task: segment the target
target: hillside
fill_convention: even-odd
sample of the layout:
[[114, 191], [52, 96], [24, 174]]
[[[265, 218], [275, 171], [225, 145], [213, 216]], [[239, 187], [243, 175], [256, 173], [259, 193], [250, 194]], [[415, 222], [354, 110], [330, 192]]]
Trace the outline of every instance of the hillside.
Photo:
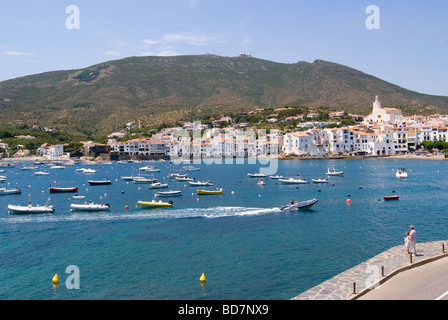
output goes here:
[[379, 95], [384, 106], [394, 106], [409, 112], [432, 113], [448, 110], [448, 97], [431, 96], [410, 91], [354, 69], [334, 63], [318, 60], [312, 63], [300, 62], [293, 64], [283, 64], [250, 57], [223, 57], [213, 55], [157, 57], [132, 57], [103, 63], [79, 70], [49, 72], [0, 82], [0, 125], [24, 123], [52, 127], [76, 134], [93, 135], [105, 134], [130, 121], [139, 120], [142, 125], [160, 123], [164, 121], [172, 123], [181, 118], [233, 111], [246, 112], [258, 107], [280, 107], [286, 105], [296, 105], [313, 107], [324, 106], [337, 110], [365, 114], [370, 112], [375, 95]]

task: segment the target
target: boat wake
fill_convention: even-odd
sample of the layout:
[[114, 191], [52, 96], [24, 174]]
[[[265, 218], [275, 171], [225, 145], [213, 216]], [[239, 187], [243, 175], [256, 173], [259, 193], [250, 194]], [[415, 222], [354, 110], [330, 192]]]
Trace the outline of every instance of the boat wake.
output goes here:
[[244, 216], [253, 216], [281, 212], [280, 208], [264, 208], [242, 207], [213, 207], [211, 208], [196, 208], [174, 209], [170, 210], [162, 209], [143, 209], [121, 212], [100, 212], [96, 213], [78, 212], [55, 214], [12, 216], [5, 218], [0, 218], [0, 223], [43, 223], [81, 221], [109, 221], [132, 220], [163, 219], [177, 219], [200, 218], [218, 218]]

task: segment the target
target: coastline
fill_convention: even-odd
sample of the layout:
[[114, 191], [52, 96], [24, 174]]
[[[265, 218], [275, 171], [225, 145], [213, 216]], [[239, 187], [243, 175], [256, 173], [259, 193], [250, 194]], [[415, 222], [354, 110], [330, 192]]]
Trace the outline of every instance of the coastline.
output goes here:
[[[280, 160], [327, 160], [350, 159], [376, 159], [381, 158], [404, 159], [417, 159], [440, 160], [448, 160], [448, 155], [442, 154], [425, 154], [417, 155], [413, 154], [397, 155], [356, 155], [358, 156], [348, 155], [317, 156], [301, 155], [289, 155], [281, 154], [277, 156], [259, 156], [259, 158], [275, 159]], [[30, 157], [10, 158], [1, 158], [0, 162], [26, 162], [39, 161], [46, 162], [78, 160], [81, 161], [93, 160], [95, 159], [87, 157], [75, 158], [65, 157], [57, 159], [50, 159], [43, 157], [35, 156]]]

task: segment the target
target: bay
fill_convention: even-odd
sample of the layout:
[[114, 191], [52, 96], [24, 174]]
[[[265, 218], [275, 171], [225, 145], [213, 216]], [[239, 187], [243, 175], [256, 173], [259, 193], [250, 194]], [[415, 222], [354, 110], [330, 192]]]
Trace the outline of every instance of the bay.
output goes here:
[[[181, 172], [182, 166], [164, 162], [151, 163], [161, 170], [152, 174], [160, 182], [168, 182], [170, 190], [182, 190], [183, 196], [173, 198], [173, 209], [144, 209], [135, 206], [138, 200], [151, 201], [156, 193], [145, 185], [125, 181], [119, 177], [139, 174], [139, 167], [148, 164], [118, 163], [90, 167], [99, 171], [93, 175], [75, 171], [84, 165], [67, 166], [64, 170], [52, 170], [45, 166], [38, 168], [50, 172], [49, 176], [35, 176], [32, 170], [22, 170], [18, 167], [5, 169], [6, 181], [0, 187], [12, 187], [16, 183], [22, 188], [22, 195], [0, 196], [0, 299], [55, 299], [59, 300], [86, 299], [120, 300], [129, 299], [160, 300], [289, 299], [393, 246], [400, 245], [411, 223], [416, 227], [419, 242], [447, 239], [448, 227], [445, 216], [448, 166], [446, 161], [384, 158], [375, 159], [278, 161], [277, 174], [305, 179], [329, 178], [328, 184], [281, 185], [278, 181], [266, 178], [266, 185], [257, 185], [258, 179], [248, 178], [247, 173], [257, 173], [262, 164], [199, 164], [200, 171], [191, 171], [188, 175], [199, 180], [210, 179], [214, 185], [206, 189], [224, 188], [224, 195], [198, 196], [195, 187], [167, 178], [168, 173]], [[49, 197], [56, 210], [54, 214], [30, 215], [12, 215], [7, 212], [7, 204], [44, 204]], [[87, 196], [85, 200], [73, 200], [73, 194], [50, 194], [48, 188], [56, 178], [60, 181], [71, 182], [78, 186], [78, 194]], [[96, 203], [110, 203], [110, 211], [96, 213], [70, 212], [70, 203], [80, 203], [91, 200]], [[311, 209], [302, 211], [280, 211], [281, 205], [313, 198], [320, 199]], [[80, 270], [80, 289], [68, 289], [64, 283], [70, 276], [64, 269], [75, 264]], [[112, 181], [112, 185], [89, 186], [88, 179], [101, 180], [106, 177]], [[326, 177], [327, 167], [345, 171], [343, 177]], [[395, 178], [395, 169], [403, 167], [408, 171], [408, 180]], [[401, 195], [398, 201], [384, 201], [382, 197], [394, 194]], [[57, 272], [60, 280], [59, 288], [54, 288], [51, 279]], [[205, 284], [200, 283], [199, 278], [203, 272], [207, 279]]]

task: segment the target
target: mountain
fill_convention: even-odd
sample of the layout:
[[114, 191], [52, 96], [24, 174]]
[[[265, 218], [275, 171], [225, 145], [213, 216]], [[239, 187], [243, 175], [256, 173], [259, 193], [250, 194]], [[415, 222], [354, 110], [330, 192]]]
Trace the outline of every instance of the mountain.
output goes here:
[[248, 56], [224, 57], [213, 55], [154, 57], [133, 57], [101, 63], [84, 69], [48, 72], [0, 82], [0, 125], [23, 123], [57, 128], [72, 133], [84, 135], [96, 135], [109, 133], [130, 121], [138, 120], [144, 126], [163, 122], [172, 123], [181, 118], [233, 111], [246, 112], [258, 107], [279, 107], [287, 105], [296, 105], [312, 107], [326, 106], [332, 109], [363, 114], [369, 114], [375, 96], [379, 95], [384, 106], [396, 107], [413, 112], [418, 109], [422, 113], [434, 113], [448, 110], [448, 97], [427, 95], [411, 91], [351, 68], [338, 64], [320, 60], [290, 64], [272, 62]]

